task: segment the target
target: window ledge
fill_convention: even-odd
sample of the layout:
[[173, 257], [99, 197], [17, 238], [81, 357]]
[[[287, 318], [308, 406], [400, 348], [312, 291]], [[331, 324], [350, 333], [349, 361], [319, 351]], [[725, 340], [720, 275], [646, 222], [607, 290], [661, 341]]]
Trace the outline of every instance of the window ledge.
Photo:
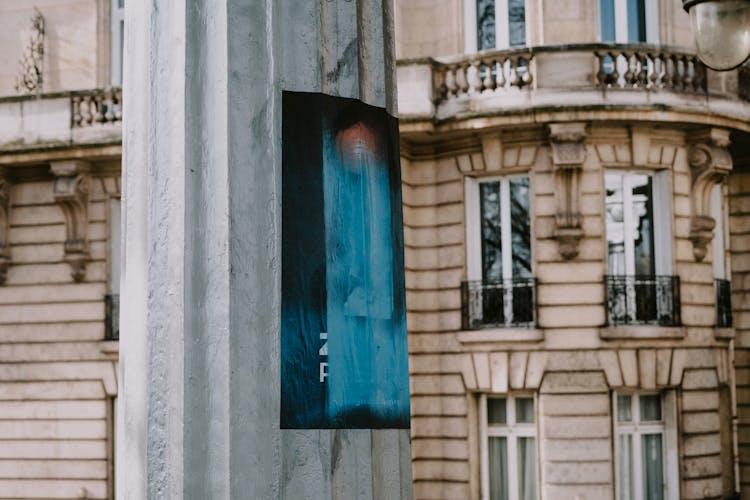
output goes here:
[[102, 353], [109, 354], [119, 354], [119, 341], [115, 340], [100, 341], [100, 348]]
[[612, 339], [681, 339], [685, 337], [685, 332], [683, 327], [670, 327], [647, 325], [633, 325], [631, 326], [622, 326], [606, 327], [600, 328], [600, 337], [605, 340]]
[[718, 339], [732, 340], [736, 336], [734, 328], [730, 327], [715, 327], [715, 337]]
[[464, 331], [457, 332], [457, 338], [460, 343], [465, 344], [498, 343], [533, 342], [541, 342], [544, 338], [543, 330], [535, 328], [495, 328], [493, 329], [487, 329]]

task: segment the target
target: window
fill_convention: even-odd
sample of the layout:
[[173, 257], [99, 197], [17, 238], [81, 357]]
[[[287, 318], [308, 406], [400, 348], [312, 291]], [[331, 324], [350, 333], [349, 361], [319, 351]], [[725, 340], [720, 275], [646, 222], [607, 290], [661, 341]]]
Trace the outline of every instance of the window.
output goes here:
[[111, 9], [111, 86], [121, 86], [123, 78], [123, 61], [124, 39], [124, 0], [112, 0]]
[[659, 394], [615, 394], [613, 400], [615, 420], [615, 455], [617, 500], [663, 500], [677, 497], [676, 440], [674, 429], [674, 397], [672, 392], [665, 397]]
[[671, 275], [671, 246], [669, 184], [666, 171], [650, 173], [619, 171], [609, 171], [605, 174], [606, 204], [606, 230], [608, 246], [608, 303], [611, 323], [618, 324], [638, 323], [672, 325], [679, 324], [679, 279]]
[[534, 320], [534, 281], [532, 273], [529, 189], [529, 177], [519, 177], [484, 179], [467, 178], [466, 187], [467, 221], [468, 281], [464, 283], [465, 322], [467, 329], [489, 326], [530, 326]]
[[716, 326], [721, 327], [732, 327], [731, 286], [726, 267], [726, 248], [725, 219], [723, 191], [722, 185], [713, 186], [711, 194], [711, 214], [715, 222], [714, 233], [712, 241], [713, 271], [716, 293], [716, 311], [717, 315]]
[[602, 42], [633, 43], [659, 43], [659, 38], [658, 10], [659, 4], [658, 0], [600, 0], [600, 37]]
[[121, 247], [121, 199], [112, 197], [114, 198], [110, 198], [109, 215], [109, 289], [105, 299], [106, 322], [105, 325], [105, 340], [119, 340], [119, 301], [120, 279]]
[[483, 500], [534, 500], [538, 499], [537, 490], [536, 428], [534, 397], [529, 396], [511, 396], [499, 397], [483, 395], [480, 400], [481, 428], [482, 435], [481, 449], [482, 495]]
[[527, 37], [526, 32], [525, 0], [465, 0], [465, 44], [467, 53], [472, 53], [479, 50], [500, 49], [525, 45]]

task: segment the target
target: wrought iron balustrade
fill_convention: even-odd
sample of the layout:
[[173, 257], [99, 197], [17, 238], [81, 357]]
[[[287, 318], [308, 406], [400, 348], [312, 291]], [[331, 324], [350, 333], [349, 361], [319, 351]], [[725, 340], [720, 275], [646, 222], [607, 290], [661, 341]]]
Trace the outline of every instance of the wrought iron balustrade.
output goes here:
[[608, 321], [610, 325], [642, 325], [679, 326], [681, 322], [680, 317], [680, 284], [678, 276], [637, 276], [607, 275], [606, 280], [606, 292], [608, 311]]
[[105, 296], [105, 340], [119, 340], [119, 294], [109, 294]]
[[731, 288], [731, 284], [729, 280], [721, 279], [715, 279], [716, 295], [716, 307], [717, 315], [716, 326], [721, 327], [732, 327], [732, 321]]
[[515, 278], [495, 282], [467, 281], [462, 283], [462, 325], [464, 330], [473, 330], [485, 328], [510, 327], [530, 328], [535, 325], [536, 317], [536, 280], [532, 278]]

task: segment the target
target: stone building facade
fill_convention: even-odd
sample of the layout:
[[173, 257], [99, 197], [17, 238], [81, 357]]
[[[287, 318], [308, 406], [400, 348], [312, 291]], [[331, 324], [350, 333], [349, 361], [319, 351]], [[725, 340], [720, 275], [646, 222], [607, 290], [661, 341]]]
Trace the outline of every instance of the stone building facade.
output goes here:
[[[395, 0], [396, 19], [412, 404], [412, 447], [415, 498], [605, 499], [610, 498], [727, 498], [750, 487], [750, 161], [748, 88], [744, 70], [718, 74], [705, 70], [690, 53], [691, 33], [679, 0], [557, 0]], [[122, 0], [41, 0], [0, 2], [0, 439], [0, 498], [113, 498], [114, 415], [117, 392], [117, 292], [119, 285], [119, 238]]]
[[99, 499], [114, 498], [114, 413], [117, 391], [120, 194], [121, 116], [118, 56], [122, 0], [10, 0], [0, 2], [0, 498], [82, 498]]
[[750, 173], [747, 162], [750, 109], [745, 69], [715, 74], [694, 58], [688, 20], [678, 0], [631, 2], [616, 0], [434, 0], [396, 2], [399, 108], [401, 133], [412, 410], [412, 437], [415, 498], [552, 499], [667, 499], [729, 498], [750, 495], [749, 289]]

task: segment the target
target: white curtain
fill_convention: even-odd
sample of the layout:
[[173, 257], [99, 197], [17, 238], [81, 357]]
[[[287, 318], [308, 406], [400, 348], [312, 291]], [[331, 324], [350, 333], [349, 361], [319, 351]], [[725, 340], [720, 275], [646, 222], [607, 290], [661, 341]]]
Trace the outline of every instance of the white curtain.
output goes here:
[[508, 500], [508, 477], [507, 454], [507, 441], [505, 437], [489, 437], [489, 466], [490, 472], [489, 476], [490, 482], [490, 500]]
[[632, 451], [632, 435], [628, 434], [620, 434], [619, 439], [618, 466], [618, 500], [633, 500], [634, 497], [633, 490], [634, 485]]
[[531, 437], [520, 437], [518, 440], [518, 468], [519, 500], [537, 500], [536, 483], [536, 455], [535, 438]]

